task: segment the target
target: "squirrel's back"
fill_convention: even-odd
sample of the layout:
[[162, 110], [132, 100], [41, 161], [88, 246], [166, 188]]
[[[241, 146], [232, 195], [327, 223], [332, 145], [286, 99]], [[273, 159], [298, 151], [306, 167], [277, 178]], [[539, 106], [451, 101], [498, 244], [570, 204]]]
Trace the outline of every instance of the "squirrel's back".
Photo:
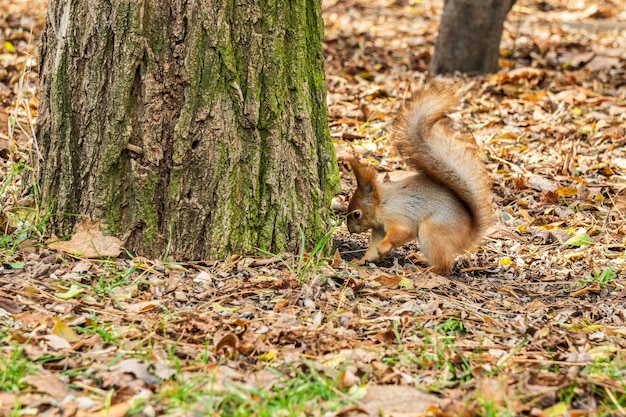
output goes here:
[[456, 139], [453, 131], [447, 127], [445, 116], [458, 102], [458, 98], [451, 88], [442, 83], [431, 81], [415, 94], [411, 103], [402, 110], [395, 124], [394, 133], [394, 144], [409, 166], [447, 189], [460, 200], [466, 208], [471, 219], [472, 240], [479, 238], [492, 223], [492, 209], [490, 193], [490, 182], [476, 151], [471, 146]]

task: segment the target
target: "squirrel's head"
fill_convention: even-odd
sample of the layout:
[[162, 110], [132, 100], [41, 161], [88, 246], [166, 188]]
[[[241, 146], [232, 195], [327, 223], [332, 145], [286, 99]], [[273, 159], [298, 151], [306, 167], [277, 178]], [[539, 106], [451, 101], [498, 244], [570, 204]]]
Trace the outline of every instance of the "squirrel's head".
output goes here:
[[349, 162], [355, 175], [357, 182], [357, 188], [351, 197], [348, 209], [349, 214], [347, 220], [348, 230], [352, 233], [359, 233], [364, 232], [375, 226], [376, 211], [379, 204], [377, 177], [376, 171], [371, 166], [364, 166], [359, 163], [357, 159], [350, 159]]

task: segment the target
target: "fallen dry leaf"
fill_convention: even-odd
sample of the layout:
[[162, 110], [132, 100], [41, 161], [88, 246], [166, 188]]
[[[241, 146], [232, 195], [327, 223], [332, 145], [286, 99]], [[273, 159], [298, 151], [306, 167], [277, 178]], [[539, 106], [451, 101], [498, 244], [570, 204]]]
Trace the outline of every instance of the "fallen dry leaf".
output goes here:
[[91, 414], [91, 417], [123, 417], [127, 414], [131, 407], [127, 402], [121, 402], [112, 406], [95, 413]]
[[67, 386], [67, 382], [61, 381], [56, 375], [47, 373], [46, 374], [34, 375], [28, 375], [23, 378], [24, 382], [34, 387], [38, 391], [49, 395], [59, 402], [63, 401], [70, 393]]
[[120, 255], [121, 249], [122, 241], [114, 237], [108, 236], [104, 236], [100, 230], [99, 221], [92, 221], [88, 219], [84, 219], [78, 227], [76, 231], [69, 241], [60, 241], [49, 243], [48, 248], [60, 251], [84, 258], [105, 258], [110, 257], [114, 258]]
[[366, 410], [372, 415], [386, 415], [400, 417], [413, 417], [417, 415], [424, 415], [433, 406], [439, 407], [442, 403], [441, 398], [435, 395], [423, 392], [411, 387], [404, 386], [384, 385], [371, 385], [366, 388], [366, 395], [359, 401], [362, 408]]
[[135, 378], [145, 381], [147, 385], [151, 385], [159, 381], [150, 371], [151, 364], [141, 359], [133, 358], [129, 359], [124, 359], [119, 362], [110, 368], [113, 371], [119, 371], [131, 374], [135, 376]]

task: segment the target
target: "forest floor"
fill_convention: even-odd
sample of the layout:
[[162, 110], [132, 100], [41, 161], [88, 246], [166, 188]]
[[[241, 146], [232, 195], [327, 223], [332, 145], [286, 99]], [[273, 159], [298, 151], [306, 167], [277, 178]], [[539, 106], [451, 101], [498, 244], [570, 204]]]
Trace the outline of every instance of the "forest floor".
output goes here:
[[[345, 261], [361, 254], [367, 243], [366, 237], [351, 237], [343, 225], [334, 235], [340, 257], [326, 259], [318, 253], [268, 258], [236, 257], [223, 262], [178, 263], [137, 258], [97, 260], [61, 255], [45, 245], [45, 221], [35, 209], [32, 196], [22, 194], [21, 179], [31, 174], [37, 151], [32, 128], [37, 112], [37, 49], [45, 15], [44, 0], [0, 0], [0, 225], [0, 415], [81, 416], [165, 415], [370, 416], [626, 416], [626, 0], [519, 1], [508, 17], [501, 46], [501, 71], [491, 76], [447, 77], [463, 97], [451, 119], [479, 145], [492, 181], [497, 221], [477, 250], [459, 257], [452, 276], [433, 275], [425, 265], [404, 257], [419, 248], [415, 244], [398, 250], [382, 265], [361, 267]], [[402, 163], [389, 144], [388, 129], [396, 111], [426, 77], [443, 1], [324, 0], [325, 50], [331, 131], [339, 159], [355, 155], [375, 165], [380, 172], [396, 172]], [[343, 194], [334, 201], [341, 209], [354, 185], [349, 168], [341, 161]]]

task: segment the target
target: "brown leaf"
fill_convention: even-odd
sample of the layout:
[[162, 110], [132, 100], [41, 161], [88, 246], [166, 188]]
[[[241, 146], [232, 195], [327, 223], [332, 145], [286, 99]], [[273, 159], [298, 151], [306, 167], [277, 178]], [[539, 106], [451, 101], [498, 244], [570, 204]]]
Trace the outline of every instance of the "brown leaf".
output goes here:
[[42, 337], [52, 349], [57, 350], [69, 349], [71, 346], [69, 342], [64, 338], [60, 336], [54, 335], [47, 335]]
[[332, 267], [335, 268], [339, 268], [340, 266], [343, 261], [340, 255], [339, 249], [337, 248], [334, 254], [332, 263]]
[[134, 375], [138, 379], [145, 381], [147, 385], [151, 385], [159, 381], [153, 375], [149, 369], [151, 364], [141, 359], [131, 358], [122, 360], [110, 368], [113, 371], [119, 371], [130, 374]]
[[378, 274], [370, 279], [377, 282], [384, 288], [398, 288], [399, 284], [403, 277], [398, 276], [394, 276], [386, 274]]
[[427, 289], [440, 288], [450, 284], [450, 280], [443, 276], [437, 274], [429, 273], [428, 274], [419, 276], [414, 282], [415, 288], [422, 289]]
[[121, 402], [98, 412], [90, 415], [93, 417], [123, 417], [127, 414], [130, 409], [130, 406], [128, 402]]
[[64, 252], [86, 258], [118, 257], [121, 252], [122, 241], [117, 238], [109, 236], [104, 236], [100, 230], [99, 221], [91, 221], [88, 219], [84, 219], [72, 237], [69, 241], [60, 241], [49, 243], [48, 246], [50, 249]]
[[142, 313], [150, 311], [154, 309], [162, 304], [160, 301], [156, 300], [148, 300], [150, 301], [134, 302], [135, 303], [120, 302], [120, 304], [124, 310], [129, 312], [136, 313]]
[[61, 401], [69, 395], [69, 391], [65, 383], [60, 380], [56, 375], [52, 374], [43, 375], [39, 374], [40, 375], [28, 375], [23, 378], [24, 382], [34, 387], [38, 391], [49, 395], [58, 401]]
[[425, 393], [414, 388], [404, 386], [382, 385], [369, 385], [365, 396], [360, 402], [364, 408], [372, 415], [392, 415], [396, 417], [413, 417], [419, 415], [425, 414], [428, 409], [433, 406], [440, 407], [442, 400], [436, 395]]
[[214, 352], [218, 353], [227, 348], [232, 352], [236, 352], [239, 340], [235, 334], [231, 333], [228, 333], [221, 337], [221, 339], [217, 342]]
[[359, 382], [359, 379], [352, 370], [348, 368], [343, 371], [340, 375], [338, 381], [338, 388], [343, 389], [349, 388], [353, 386]]
[[0, 137], [0, 151], [9, 150], [9, 142], [8, 138]]
[[10, 313], [15, 314], [23, 312], [21, 308], [18, 304], [11, 300], [4, 297], [0, 297], [0, 309], [3, 309]]

